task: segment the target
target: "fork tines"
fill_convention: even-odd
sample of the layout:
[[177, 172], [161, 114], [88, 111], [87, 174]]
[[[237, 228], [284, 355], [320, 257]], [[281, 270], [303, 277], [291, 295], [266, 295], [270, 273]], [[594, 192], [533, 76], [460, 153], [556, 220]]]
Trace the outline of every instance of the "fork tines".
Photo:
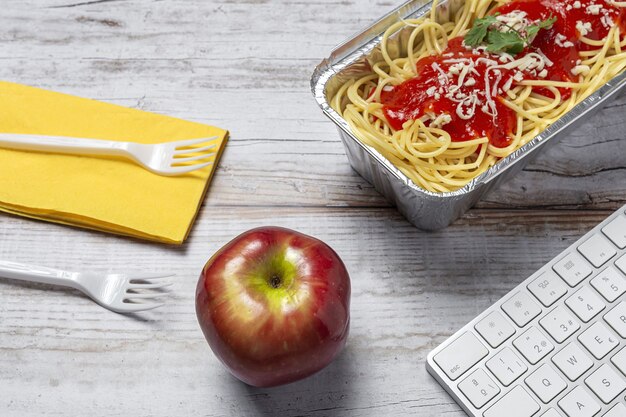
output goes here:
[[[207, 161], [196, 164], [189, 164], [196, 161], [201, 161], [215, 156], [216, 144], [206, 144], [207, 143], [215, 140], [218, 137], [212, 137], [208, 138], [200, 138], [176, 142], [172, 155], [170, 170], [183, 172], [200, 169], [213, 164], [213, 161]], [[205, 144], [205, 146], [196, 146]]]
[[[173, 284], [169, 280], [173, 275], [144, 274], [146, 275], [136, 275], [129, 279], [125, 288], [124, 299], [124, 303], [131, 304], [142, 304], [142, 307], [149, 308], [155, 308], [161, 306], [158, 302], [160, 298], [169, 294], [169, 289]], [[145, 305], [150, 301], [154, 301], [158, 303], [151, 305]]]

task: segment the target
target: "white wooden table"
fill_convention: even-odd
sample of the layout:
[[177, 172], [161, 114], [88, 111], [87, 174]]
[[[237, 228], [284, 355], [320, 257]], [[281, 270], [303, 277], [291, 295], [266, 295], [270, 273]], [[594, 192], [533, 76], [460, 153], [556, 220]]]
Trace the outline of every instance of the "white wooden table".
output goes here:
[[[400, 2], [380, 0], [316, 1], [276, 0], [4, 0], [0, 7], [0, 78], [217, 125], [229, 129], [233, 134], [188, 244], [170, 247], [0, 214], [0, 258], [67, 269], [96, 268], [107, 272], [127, 268], [177, 271], [174, 297], [163, 308], [131, 318], [103, 310], [77, 292], [0, 280], [0, 416], [256, 416], [465, 416], [461, 410], [427, 373], [423, 361], [430, 350], [626, 201], [626, 98], [621, 98], [536, 161], [527, 170], [492, 194], [452, 227], [438, 233], [424, 233], [412, 227], [373, 188], [350, 169], [333, 125], [320, 112], [309, 93], [309, 78], [314, 66], [337, 44]], [[351, 272], [353, 286], [351, 335], [346, 350], [331, 366], [308, 380], [275, 389], [252, 389], [232, 379], [213, 356], [200, 331], [194, 312], [194, 291], [200, 269], [213, 252], [237, 234], [252, 227], [269, 224], [290, 227], [323, 239], [339, 252]]]

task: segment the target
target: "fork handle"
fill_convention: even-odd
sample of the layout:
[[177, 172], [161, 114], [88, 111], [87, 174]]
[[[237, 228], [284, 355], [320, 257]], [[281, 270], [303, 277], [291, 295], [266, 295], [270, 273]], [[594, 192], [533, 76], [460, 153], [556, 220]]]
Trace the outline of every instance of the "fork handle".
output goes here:
[[78, 289], [76, 279], [77, 273], [43, 267], [35, 266], [0, 260], [0, 277], [3, 277], [16, 280], [35, 282], [70, 287]]
[[128, 155], [128, 143], [96, 139], [91, 139], [57, 136], [34, 135], [28, 134], [10, 134], [2, 133], [0, 136], [0, 147], [21, 150], [25, 150], [45, 152], [54, 152], [70, 154], [89, 155]]

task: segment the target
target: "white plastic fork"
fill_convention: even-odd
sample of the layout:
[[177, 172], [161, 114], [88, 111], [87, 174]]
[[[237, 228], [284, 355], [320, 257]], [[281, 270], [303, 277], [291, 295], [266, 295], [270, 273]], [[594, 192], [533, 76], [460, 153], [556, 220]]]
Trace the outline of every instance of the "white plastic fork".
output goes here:
[[20, 134], [10, 134], [2, 133], [0, 137], [0, 147], [20, 150], [85, 155], [98, 155], [121, 156], [136, 162], [150, 171], [159, 175], [170, 176], [180, 175], [201, 169], [212, 164], [214, 161], [206, 161], [188, 165], [187, 163], [204, 160], [214, 155], [216, 144], [194, 147], [217, 139], [217, 137], [210, 137], [153, 144], [144, 144], [132, 142], [125, 142], [58, 136], [51, 136]]
[[162, 306], [161, 298], [168, 293], [161, 291], [172, 285], [167, 279], [174, 274], [101, 274], [72, 272], [5, 261], [0, 261], [0, 277], [18, 280], [42, 283], [74, 288], [87, 295], [103, 307], [118, 313], [132, 313], [156, 308]]

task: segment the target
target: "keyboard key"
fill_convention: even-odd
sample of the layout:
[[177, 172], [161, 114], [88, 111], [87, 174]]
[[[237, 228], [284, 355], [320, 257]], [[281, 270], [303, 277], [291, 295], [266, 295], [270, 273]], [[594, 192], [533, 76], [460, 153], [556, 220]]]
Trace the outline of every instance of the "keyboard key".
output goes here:
[[540, 269], [506, 297], [463, 328], [429, 356], [428, 369], [456, 399], [474, 417], [626, 417], [626, 205], [621, 210]]
[[508, 386], [526, 372], [528, 368], [517, 356], [510, 348], [506, 347], [492, 358], [485, 363], [487, 367], [505, 387]]
[[552, 271], [544, 273], [527, 286], [528, 288], [545, 307], [549, 307], [564, 295], [567, 293], [567, 287], [561, 278]]
[[563, 307], [559, 306], [549, 313], [542, 319], [539, 322], [541, 325], [547, 332], [558, 343], [562, 343], [580, 328], [579, 322]]
[[510, 391], [484, 413], [484, 417], [531, 417], [540, 411], [540, 405], [527, 393], [525, 389], [518, 385]]
[[599, 360], [603, 358], [611, 351], [617, 347], [619, 343], [617, 339], [603, 322], [596, 322], [581, 334], [578, 338], [580, 342], [584, 345], [595, 358]]
[[500, 389], [497, 385], [487, 374], [483, 369], [477, 369], [458, 385], [459, 390], [468, 398], [475, 408], [480, 409], [488, 402], [500, 393]]
[[626, 274], [626, 255], [624, 255], [615, 262], [615, 265], [620, 269], [622, 273]]
[[579, 347], [577, 343], [570, 343], [552, 358], [552, 360], [555, 364], [567, 377], [570, 381], [574, 382], [582, 375], [593, 366], [593, 362], [585, 352]]
[[614, 301], [626, 292], [626, 277], [618, 271], [615, 267], [611, 266], [610, 267], [601, 272], [600, 274], [591, 280], [591, 284], [607, 301], [612, 302]]
[[457, 379], [482, 359], [488, 355], [489, 351], [478, 339], [475, 335], [470, 332], [466, 332], [436, 355], [433, 359], [452, 381]]
[[616, 305], [613, 309], [604, 316], [605, 321], [623, 338], [626, 338], [626, 301], [622, 301]]
[[586, 278], [592, 274], [593, 270], [586, 260], [576, 252], [571, 252], [553, 266], [554, 271], [571, 287], [575, 287]]
[[585, 389], [580, 386], [575, 388], [562, 399], [558, 403], [559, 407], [566, 413], [568, 417], [592, 417], [601, 411], [601, 406]]
[[601, 230], [615, 245], [621, 249], [626, 248], [626, 217], [622, 215], [623, 216], [619, 216], [606, 226]]
[[539, 398], [543, 403], [547, 404], [567, 388], [567, 384], [549, 364], [544, 364], [525, 380], [526, 383], [529, 387]]
[[584, 286], [573, 295], [564, 301], [568, 306], [585, 324], [607, 307], [599, 296], [588, 286]]
[[626, 416], [626, 406], [620, 403], [614, 407], [607, 413], [602, 416], [603, 417], [622, 417]]
[[519, 292], [502, 305], [502, 308], [506, 313], [519, 327], [523, 327], [540, 314], [542, 310], [538, 304], [531, 298], [529, 294], [525, 292]]
[[589, 238], [588, 240], [578, 247], [579, 252], [593, 265], [597, 268], [602, 266], [617, 254], [615, 247], [603, 236], [599, 234], [596, 234]]
[[537, 363], [547, 355], [554, 350], [554, 346], [550, 341], [540, 330], [535, 327], [532, 327], [522, 335], [513, 341], [513, 344], [523, 356], [527, 359], [530, 364], [534, 365]]
[[489, 344], [492, 348], [496, 348], [512, 336], [515, 332], [514, 328], [500, 312], [494, 311], [479, 322], [475, 327], [477, 331]]
[[611, 361], [617, 368], [619, 370], [626, 376], [626, 348], [624, 348], [614, 356], [611, 359]]
[[610, 365], [604, 364], [584, 381], [590, 389], [606, 404], [610, 403], [626, 389], [626, 383], [623, 378], [612, 369]]

